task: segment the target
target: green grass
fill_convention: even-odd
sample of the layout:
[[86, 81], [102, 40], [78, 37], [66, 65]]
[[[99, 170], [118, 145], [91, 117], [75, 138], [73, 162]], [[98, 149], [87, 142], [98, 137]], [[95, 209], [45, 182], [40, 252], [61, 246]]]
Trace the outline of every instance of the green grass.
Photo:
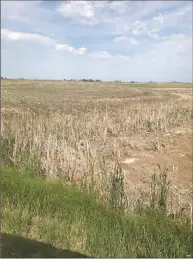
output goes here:
[[146, 83], [144, 84], [131, 84], [131, 86], [141, 88], [164, 88], [162, 89], [167, 88], [165, 89], [170, 88], [191, 88], [192, 86], [192, 84], [186, 83]]
[[34, 179], [26, 177], [16, 170], [7, 167], [2, 169], [1, 194], [2, 233], [8, 233], [3, 235], [2, 242], [2, 257], [31, 257], [35, 256], [42, 257], [78, 257], [78, 253], [92, 257], [185, 257], [193, 254], [191, 250], [192, 244], [192, 233], [187, 226], [179, 221], [174, 221], [168, 218], [164, 214], [149, 212], [144, 212], [126, 215], [111, 210], [101, 203], [93, 196], [80, 191], [73, 187], [66, 186], [60, 183], [51, 180], [47, 181], [42, 179]]

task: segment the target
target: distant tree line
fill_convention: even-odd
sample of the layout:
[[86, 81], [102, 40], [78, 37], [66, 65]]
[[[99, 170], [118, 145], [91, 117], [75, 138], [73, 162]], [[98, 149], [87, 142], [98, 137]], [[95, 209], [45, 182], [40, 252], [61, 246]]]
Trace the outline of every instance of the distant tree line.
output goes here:
[[183, 83], [179, 81], [178, 81], [174, 81], [171, 83]]
[[[78, 80], [74, 79], [63, 79], [63, 81], [68, 81], [66, 82], [72, 81], [87, 82], [103, 82], [103, 80], [97, 79], [96, 80], [92, 79], [82, 79]], [[122, 83], [125, 81], [118, 80], [113, 81], [116, 83]], [[2, 77], [1, 75], [1, 80], [9, 80], [7, 79], [12, 80], [6, 77]], [[169, 81], [171, 82], [167, 82], [170, 83], [183, 83], [179, 81]], [[19, 78], [16, 80], [27, 80], [24, 78]], [[137, 83], [137, 81], [131, 81], [128, 83]], [[156, 83], [153, 81], [149, 81], [149, 83]], [[35, 79], [33, 80], [37, 80], [39, 79]], [[48, 78], [47, 80], [49, 80]], [[190, 84], [189, 82], [188, 84]]]
[[115, 80], [116, 83], [121, 83], [123, 82], [119, 80]]
[[6, 77], [2, 77], [1, 75], [1, 80], [26, 80], [24, 78], [20, 78], [10, 79]]
[[[102, 82], [102, 80], [96, 79], [97, 80], [91, 79], [81, 79], [78, 81], [82, 82]], [[68, 79], [64, 79], [64, 81], [76, 81], [78, 80], [73, 79], [67, 80]]]
[[87, 82], [101, 82], [101, 80], [96, 79], [98, 80], [90, 79], [82, 79], [78, 81]]

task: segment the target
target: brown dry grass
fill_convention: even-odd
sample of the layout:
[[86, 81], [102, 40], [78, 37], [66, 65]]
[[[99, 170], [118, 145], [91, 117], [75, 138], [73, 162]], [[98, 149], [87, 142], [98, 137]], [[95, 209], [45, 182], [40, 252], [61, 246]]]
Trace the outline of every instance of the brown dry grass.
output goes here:
[[[37, 154], [41, 173], [47, 177], [56, 177], [69, 182], [74, 182], [96, 191], [104, 198], [107, 192], [107, 184], [113, 161], [117, 158], [121, 164], [127, 158], [137, 157], [141, 162], [144, 158], [144, 154], [152, 156], [159, 155], [162, 159], [165, 150], [173, 150], [177, 147], [172, 142], [175, 130], [190, 131], [192, 119], [192, 107], [191, 98], [187, 99], [182, 97], [190, 95], [190, 90], [183, 90], [183, 95], [179, 97], [180, 89], [169, 91], [131, 87], [123, 84], [99, 83], [92, 83], [45, 81], [12, 80], [5, 80], [2, 84], [2, 138], [14, 137], [14, 144], [9, 154], [11, 161], [25, 168], [29, 162]], [[127, 191], [131, 204], [135, 204], [138, 199], [147, 198], [150, 177], [153, 172], [149, 163], [140, 162], [136, 165], [124, 167]], [[189, 192], [187, 186], [182, 186], [183, 190], [178, 198], [178, 203], [187, 204], [190, 200]], [[175, 169], [176, 160], [172, 156], [168, 163]], [[181, 185], [180, 178], [175, 183], [176, 188]], [[167, 133], [171, 135], [170, 142], [165, 138]], [[187, 168], [186, 174], [191, 174], [191, 168]], [[189, 148], [186, 152], [191, 156]]]

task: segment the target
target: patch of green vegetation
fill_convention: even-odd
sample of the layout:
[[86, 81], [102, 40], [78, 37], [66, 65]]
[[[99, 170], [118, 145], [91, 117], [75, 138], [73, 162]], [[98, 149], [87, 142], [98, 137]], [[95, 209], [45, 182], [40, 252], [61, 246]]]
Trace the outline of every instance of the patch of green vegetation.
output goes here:
[[[166, 214], [144, 211], [126, 215], [110, 209], [99, 201], [92, 195], [82, 192], [75, 187], [63, 185], [62, 183], [36, 178], [30, 178], [16, 170], [5, 166], [2, 170], [1, 192], [2, 218], [2, 232], [8, 235], [3, 235], [2, 246], [2, 257], [32, 257], [35, 255], [39, 257], [54, 257], [61, 256], [65, 257], [65, 253], [59, 255], [59, 251], [75, 251], [91, 257], [180, 257], [184, 257], [193, 255], [191, 250], [192, 244], [192, 233], [187, 226], [180, 222], [167, 218]], [[26, 241], [30, 247], [29, 253], [24, 248]], [[27, 239], [32, 239], [43, 243], [34, 242], [30, 245]], [[46, 249], [44, 243], [48, 244], [50, 248]], [[51, 246], [57, 248], [51, 250]], [[20, 235], [20, 239], [15, 237]], [[70, 257], [68, 253], [66, 257]]]
[[135, 84], [134, 87], [141, 88], [150, 88], [155, 87], [157, 86], [153, 86], [150, 84]]

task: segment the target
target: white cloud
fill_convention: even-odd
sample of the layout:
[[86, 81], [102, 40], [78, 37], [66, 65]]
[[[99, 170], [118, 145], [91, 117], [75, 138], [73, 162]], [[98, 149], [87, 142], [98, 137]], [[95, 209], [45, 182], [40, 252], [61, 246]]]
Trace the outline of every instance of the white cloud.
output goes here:
[[55, 43], [55, 41], [49, 37], [38, 34], [29, 33], [17, 32], [6, 29], [1, 29], [1, 39], [4, 40], [17, 41], [21, 40], [26, 41], [33, 41], [38, 42], [44, 45], [53, 46]]
[[164, 18], [162, 14], [160, 12], [159, 15], [154, 17], [153, 19], [156, 23], [156, 21], [161, 24], [164, 24]]
[[138, 41], [135, 39], [131, 37], [123, 36], [118, 36], [120, 37], [116, 37], [114, 40], [115, 43], [127, 42], [127, 43], [135, 45], [138, 44]]
[[71, 18], [72, 22], [84, 24], [91, 24], [89, 25], [95, 24], [97, 23], [97, 19], [96, 21], [94, 9], [92, 3], [90, 3], [87, 1], [64, 1], [57, 9], [57, 11], [65, 17], [70, 18]]
[[40, 7], [40, 5], [42, 1], [1, 1], [1, 18], [4, 19], [18, 20], [19, 21], [29, 22], [29, 19], [33, 17], [32, 16], [36, 15], [37, 9], [38, 11], [42, 11], [42, 9]]
[[108, 59], [111, 58], [111, 54], [110, 54], [106, 51], [101, 51], [97, 52], [93, 52], [89, 53], [89, 57], [90, 56], [94, 58], [104, 59]]
[[159, 39], [159, 33], [166, 28], [171, 28], [182, 27], [192, 22], [192, 8], [190, 5], [186, 5], [188, 6], [178, 8], [173, 11], [166, 11], [162, 13], [160, 12], [152, 18], [151, 19], [143, 20], [145, 19], [136, 20], [131, 23], [126, 20], [125, 23], [124, 30], [129, 32], [133, 34], [134, 35], [145, 35], [151, 38], [158, 39]]
[[92, 2], [93, 7], [96, 8], [100, 9], [107, 8], [109, 5], [109, 1], [104, 1], [98, 0], [100, 1], [89, 1]]
[[127, 12], [128, 8], [129, 8], [128, 3], [127, 1], [112, 1], [111, 5], [110, 3], [110, 8], [117, 12], [117, 13], [121, 14]]
[[158, 33], [160, 30], [161, 29], [160, 24], [161, 24], [162, 28], [163, 26], [163, 20], [161, 20], [161, 16], [158, 17], [160, 18], [156, 17], [157, 20], [152, 22], [151, 20], [151, 23], [153, 24], [148, 23], [148, 21], [142, 21], [138, 20], [131, 24], [125, 26], [125, 30], [129, 31], [130, 32], [134, 35], [138, 36], [141, 35], [145, 35], [151, 38], [157, 39], [159, 38]]
[[129, 60], [130, 58], [130, 57], [122, 55], [118, 55], [116, 56], [124, 60]]
[[[18, 56], [24, 57], [19, 64], [24, 67], [20, 71], [30, 74], [33, 69], [34, 73], [41, 74], [37, 67], [41, 70], [41, 65], [48, 68], [46, 71], [52, 70], [52, 76], [56, 75], [59, 76], [64, 74], [64, 67], [66, 63], [70, 63], [70, 69], [65, 75], [75, 78], [79, 76], [82, 78], [86, 76], [105, 79], [109, 78], [123, 80], [129, 77], [132, 80], [167, 80], [171, 79], [180, 81], [190, 77], [192, 73], [192, 39], [191, 35], [192, 23], [192, 3], [187, 1], [92, 1], [69, 1], [44, 3], [46, 1], [1, 1], [1, 9], [2, 27], [7, 29], [1, 29], [2, 43], [3, 66], [9, 71], [10, 67], [15, 74], [15, 65], [18, 61]], [[31, 53], [25, 57], [24, 53], [28, 51]], [[43, 48], [37, 44], [45, 46], [49, 46], [49, 48]], [[36, 57], [41, 60], [37, 64]], [[73, 47], [80, 43], [80, 47]], [[98, 25], [91, 28], [90, 25]]]
[[[138, 65], [142, 69], [146, 70], [150, 78], [150, 71], [152, 72], [152, 76], [154, 76], [154, 73], [158, 73], [164, 78], [164, 76], [170, 78], [178, 78], [183, 77], [184, 74], [189, 79], [191, 75], [192, 65], [192, 41], [191, 37], [183, 34], [174, 34], [164, 38], [164, 40], [159, 41], [151, 45], [151, 48], [145, 52], [141, 53], [136, 53], [132, 58], [132, 62]], [[139, 70], [141, 74], [143, 70]], [[159, 75], [157, 74], [157, 78]]]
[[86, 54], [87, 50], [87, 49], [83, 47], [78, 49], [73, 48], [73, 47], [66, 44], [56, 44], [56, 50], [61, 50], [66, 51], [70, 53], [72, 53], [76, 55], [82, 55]]
[[171, 35], [166, 37], [166, 36], [163, 38], [165, 39], [158, 43], [154, 46], [154, 52], [157, 53], [162, 53], [163, 56], [164, 54], [166, 58], [177, 57], [177, 56], [182, 58], [182, 61], [186, 60], [189, 60], [190, 57], [192, 57], [192, 37], [187, 35], [181, 34], [173, 34]]
[[17, 32], [6, 29], [1, 29], [1, 38], [2, 40], [15, 41], [32, 41], [37, 42], [43, 45], [54, 47], [57, 50], [63, 50], [76, 55], [84, 55], [87, 51], [87, 49], [83, 47], [78, 49], [76, 49], [73, 47], [67, 44], [57, 44], [52, 38], [38, 34], [29, 33]]
[[[168, 42], [174, 42], [178, 39], [179, 43], [184, 45], [184, 49], [186, 49], [185, 42], [187, 41], [183, 37], [178, 35], [179, 36], [173, 36], [173, 40], [168, 38], [156, 45], [152, 44], [152, 49], [148, 49], [143, 52], [132, 54], [128, 60], [117, 57], [100, 62], [100, 59], [90, 57], [88, 53], [82, 58], [77, 55], [73, 55], [65, 51], [62, 53], [46, 48], [44, 50], [36, 48], [33, 53], [32, 48], [26, 41], [22, 41], [21, 44], [2, 42], [2, 75], [9, 77], [40, 78], [56, 79], [71, 78], [79, 79], [84, 78], [103, 79], [101, 80], [142, 81], [192, 81], [192, 57], [190, 52], [188, 56], [182, 56], [178, 59], [174, 58], [175, 51], [171, 52], [172, 44]], [[163, 54], [165, 50], [169, 53], [167, 55]], [[29, 53], [26, 57], [25, 53]], [[140, 65], [136, 62], [139, 61]], [[187, 43], [189, 45], [189, 39]]]

